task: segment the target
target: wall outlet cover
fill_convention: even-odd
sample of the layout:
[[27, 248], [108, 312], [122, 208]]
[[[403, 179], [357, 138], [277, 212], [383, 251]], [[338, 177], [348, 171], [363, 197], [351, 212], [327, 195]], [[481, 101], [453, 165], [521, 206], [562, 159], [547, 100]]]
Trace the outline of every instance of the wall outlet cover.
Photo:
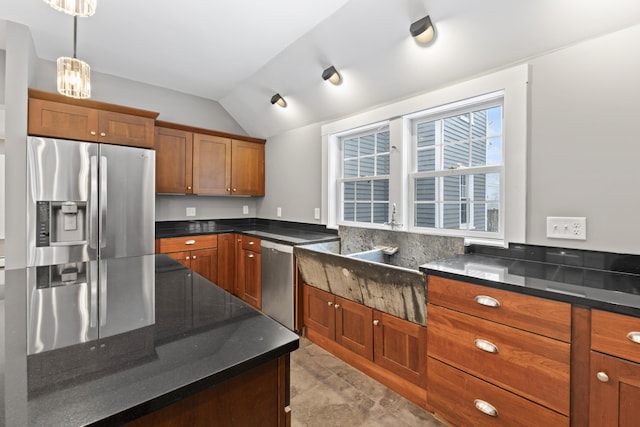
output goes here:
[[196, 216], [196, 208], [194, 207], [187, 207], [186, 210], [186, 216]]
[[277, 207], [276, 211], [276, 215], [277, 217], [281, 217], [282, 215], [282, 209], [281, 207]]
[[547, 238], [556, 239], [586, 240], [586, 217], [546, 217], [547, 225]]
[[315, 208], [314, 211], [314, 219], [319, 220], [320, 218], [320, 208]]
[[243, 208], [243, 214], [249, 214], [249, 207], [246, 205], [244, 205]]

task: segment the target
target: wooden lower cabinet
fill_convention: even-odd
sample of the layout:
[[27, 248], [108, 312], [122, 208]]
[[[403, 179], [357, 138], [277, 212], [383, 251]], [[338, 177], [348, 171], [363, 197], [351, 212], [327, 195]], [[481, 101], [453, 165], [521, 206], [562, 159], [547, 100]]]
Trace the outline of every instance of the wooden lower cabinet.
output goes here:
[[231, 233], [227, 234], [222, 234], [218, 235], [218, 270], [217, 285], [231, 293], [235, 293], [236, 265], [236, 235]]
[[236, 242], [237, 246], [236, 267], [236, 295], [244, 301], [259, 310], [261, 309], [262, 296], [261, 287], [261, 266], [260, 239], [241, 235]]
[[426, 407], [426, 362], [426, 328], [413, 323], [378, 311], [306, 284], [302, 284], [302, 309], [306, 335], [311, 341], [331, 352], [348, 363], [422, 407]]
[[236, 426], [286, 427], [291, 425], [291, 411], [289, 405], [289, 356], [287, 355], [263, 364], [223, 382], [129, 423], [128, 426], [136, 427], [193, 426], [219, 427]]
[[503, 426], [558, 427], [569, 426], [569, 418], [475, 377], [429, 356], [427, 369], [429, 373], [428, 389], [429, 403], [436, 409], [435, 416], [444, 416], [445, 420], [455, 426]]
[[638, 426], [640, 422], [640, 364], [623, 360], [596, 352], [591, 352], [590, 385], [590, 411], [589, 415], [590, 426], [609, 427], [627, 427]]
[[211, 281], [216, 283], [218, 278], [218, 256], [217, 249], [218, 235], [200, 235], [198, 236], [192, 236], [169, 238], [162, 238], [157, 240], [156, 245], [157, 252], [166, 254], [190, 269]]

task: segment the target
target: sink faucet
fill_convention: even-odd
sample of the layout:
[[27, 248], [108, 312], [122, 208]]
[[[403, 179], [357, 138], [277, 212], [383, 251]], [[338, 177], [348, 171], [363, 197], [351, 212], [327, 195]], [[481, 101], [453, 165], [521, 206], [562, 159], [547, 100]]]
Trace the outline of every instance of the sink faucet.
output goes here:
[[397, 227], [402, 227], [402, 224], [396, 222], [395, 218], [396, 212], [396, 203], [393, 203], [392, 206], [391, 221], [389, 222], [385, 222], [384, 225], [388, 225], [392, 227], [391, 228], [392, 230]]

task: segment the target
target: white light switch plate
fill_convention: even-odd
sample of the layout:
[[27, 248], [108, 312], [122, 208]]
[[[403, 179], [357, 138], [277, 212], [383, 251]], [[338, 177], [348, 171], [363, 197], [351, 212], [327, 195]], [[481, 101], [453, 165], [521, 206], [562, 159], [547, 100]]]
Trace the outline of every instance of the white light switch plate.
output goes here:
[[246, 205], [244, 205], [243, 208], [243, 214], [249, 214], [249, 207]]
[[187, 207], [186, 210], [186, 216], [196, 216], [196, 208], [194, 207]]
[[320, 208], [315, 208], [314, 211], [314, 219], [318, 220], [319, 218], [320, 220]]
[[277, 217], [281, 217], [282, 215], [282, 209], [281, 207], [277, 207], [276, 210], [276, 215]]
[[586, 217], [547, 217], [547, 238], [558, 239], [586, 240]]

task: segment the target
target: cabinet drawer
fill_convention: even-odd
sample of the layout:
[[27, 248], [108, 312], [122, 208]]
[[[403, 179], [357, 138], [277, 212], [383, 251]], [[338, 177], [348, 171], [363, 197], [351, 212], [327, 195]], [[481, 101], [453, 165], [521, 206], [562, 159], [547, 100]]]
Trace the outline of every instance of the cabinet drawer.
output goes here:
[[468, 315], [455, 311], [429, 304], [428, 309], [428, 355], [438, 359], [568, 416], [570, 407], [570, 344]]
[[261, 240], [258, 238], [243, 235], [242, 238], [242, 247], [243, 249], [252, 251], [256, 252], [260, 252], [260, 248]]
[[640, 318], [612, 313], [599, 310], [592, 310], [591, 319], [591, 349], [600, 352], [612, 355], [636, 362], [640, 362]]
[[198, 249], [214, 248], [217, 247], [217, 235], [200, 235], [196, 236], [189, 236], [170, 238], [161, 238], [159, 244], [159, 249], [160, 253], [167, 253], [183, 251], [188, 251]]
[[569, 343], [571, 336], [571, 308], [569, 304], [492, 288], [434, 276], [428, 276], [427, 283], [427, 302], [467, 313], [476, 316], [564, 341]]
[[[429, 373], [428, 392], [428, 400], [436, 415], [442, 414], [455, 425], [466, 426], [559, 426], [569, 426], [569, 418], [479, 379], [429, 357], [427, 369]], [[488, 415], [481, 411], [477, 406], [483, 407], [483, 401], [495, 408], [495, 415]], [[485, 406], [485, 411], [490, 409]]]

